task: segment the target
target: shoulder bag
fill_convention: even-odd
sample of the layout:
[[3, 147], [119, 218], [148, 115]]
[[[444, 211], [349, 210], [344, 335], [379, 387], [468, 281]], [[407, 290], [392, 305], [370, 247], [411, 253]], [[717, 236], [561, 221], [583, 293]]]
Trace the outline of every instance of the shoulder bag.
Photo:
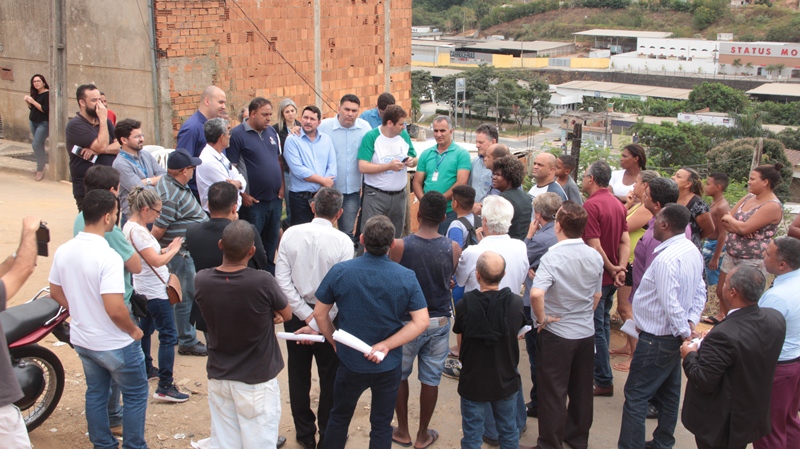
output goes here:
[[143, 257], [131, 238], [131, 243], [141, 258], [165, 286], [168, 298], [171, 305], [177, 304], [182, 302], [182, 292], [179, 280], [175, 274], [171, 273], [169, 275], [168, 282], [165, 282], [156, 269]]

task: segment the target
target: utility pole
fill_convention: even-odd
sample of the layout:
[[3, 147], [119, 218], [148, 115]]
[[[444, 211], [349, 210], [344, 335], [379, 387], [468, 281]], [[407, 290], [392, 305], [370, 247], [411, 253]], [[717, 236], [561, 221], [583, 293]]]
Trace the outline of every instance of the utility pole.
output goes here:
[[573, 138], [571, 150], [571, 155], [576, 158], [576, 169], [572, 173], [574, 179], [577, 183], [578, 177], [581, 147], [582, 135], [582, 123], [575, 123], [573, 133]]
[[68, 157], [65, 146], [65, 129], [68, 115], [67, 110], [67, 59], [66, 0], [51, 0], [50, 20], [51, 42], [49, 56], [51, 69], [50, 74], [50, 111], [49, 124], [50, 146], [49, 160], [50, 164], [49, 179], [59, 181], [69, 179], [67, 164]]
[[762, 157], [763, 151], [763, 138], [759, 138], [755, 147], [753, 157], [751, 164], [751, 171], [761, 164]]

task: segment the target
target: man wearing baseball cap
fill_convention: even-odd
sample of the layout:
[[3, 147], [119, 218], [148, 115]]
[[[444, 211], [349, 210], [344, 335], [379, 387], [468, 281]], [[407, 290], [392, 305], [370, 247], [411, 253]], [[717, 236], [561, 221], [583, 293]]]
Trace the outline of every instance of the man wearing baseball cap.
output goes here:
[[[178, 148], [168, 156], [167, 174], [162, 176], [156, 185], [156, 190], [162, 201], [160, 215], [155, 221], [151, 232], [159, 241], [163, 249], [176, 237], [184, 237], [187, 227], [193, 223], [204, 222], [208, 219], [199, 202], [191, 192], [188, 182], [193, 177], [195, 167], [202, 164], [202, 159], [192, 156], [186, 149]], [[207, 356], [206, 346], [197, 339], [196, 330], [190, 319], [195, 294], [195, 269], [193, 260], [184, 246], [177, 255], [168, 263], [169, 271], [178, 277], [181, 285], [183, 301], [173, 307], [178, 335], [178, 353], [184, 355]]]

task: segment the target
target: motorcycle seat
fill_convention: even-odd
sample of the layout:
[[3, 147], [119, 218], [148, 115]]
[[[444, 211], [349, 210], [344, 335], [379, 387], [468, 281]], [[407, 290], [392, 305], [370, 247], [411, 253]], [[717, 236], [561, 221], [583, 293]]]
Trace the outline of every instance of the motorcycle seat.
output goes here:
[[35, 331], [56, 315], [60, 306], [56, 301], [48, 297], [43, 297], [34, 301], [6, 309], [6, 310], [0, 313], [0, 323], [4, 331], [8, 344], [11, 344]]

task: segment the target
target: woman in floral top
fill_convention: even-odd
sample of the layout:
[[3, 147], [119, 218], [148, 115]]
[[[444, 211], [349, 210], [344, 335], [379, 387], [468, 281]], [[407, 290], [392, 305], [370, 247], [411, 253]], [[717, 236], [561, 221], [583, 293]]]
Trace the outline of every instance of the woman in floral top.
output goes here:
[[[721, 266], [719, 283], [724, 284], [727, 273], [739, 265], [748, 265], [760, 269], [766, 278], [767, 274], [763, 260], [763, 252], [776, 234], [778, 225], [783, 217], [783, 208], [773, 191], [775, 187], [781, 180], [780, 170], [784, 167], [779, 163], [774, 165], [759, 165], [750, 174], [748, 184], [749, 193], [744, 197], [721, 219], [722, 225], [728, 232], [726, 240], [726, 255]], [[727, 314], [728, 308], [721, 300], [719, 316], [713, 318], [719, 321]]]
[[692, 237], [692, 241], [700, 250], [704, 238], [712, 234], [715, 229], [709, 207], [702, 198], [702, 182], [698, 173], [694, 170], [690, 168], [685, 167], [678, 170], [672, 178], [679, 187], [679, 196], [678, 203], [687, 207], [690, 212], [690, 225]]

